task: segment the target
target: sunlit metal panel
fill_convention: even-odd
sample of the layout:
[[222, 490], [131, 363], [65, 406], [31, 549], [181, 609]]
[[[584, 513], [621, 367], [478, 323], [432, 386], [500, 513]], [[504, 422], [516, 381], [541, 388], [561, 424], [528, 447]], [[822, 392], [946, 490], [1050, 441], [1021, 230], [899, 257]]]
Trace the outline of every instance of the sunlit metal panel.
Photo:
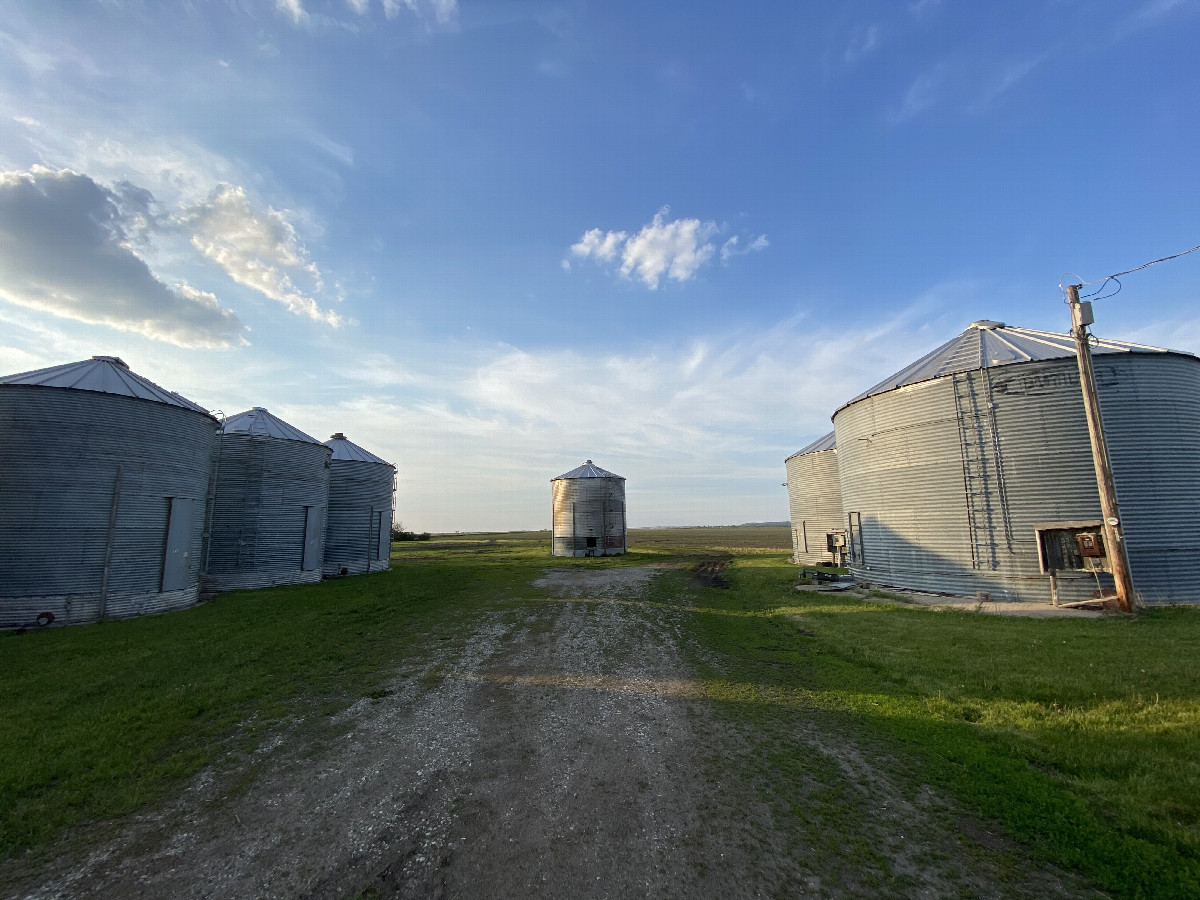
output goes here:
[[[999, 364], [947, 374], [861, 397], [834, 414], [843, 505], [847, 515], [861, 519], [861, 549], [852, 556], [851, 571], [860, 579], [897, 587], [964, 594], [984, 592], [997, 599], [1050, 601], [1050, 581], [1038, 564], [1036, 526], [1043, 522], [1098, 519], [1100, 508], [1075, 358], [1068, 356]], [[1143, 603], [1200, 601], [1194, 578], [1200, 558], [1200, 361], [1191, 355], [1107, 342], [1110, 350], [1095, 359], [1098, 388], [1136, 589]], [[1082, 572], [1059, 575], [1059, 600], [1085, 599], [1112, 586], [1108, 575]]]
[[392, 525], [396, 467], [345, 438], [341, 432], [332, 436], [326, 443], [332, 450], [328, 516], [323, 570], [326, 577], [386, 570], [390, 564], [390, 535]]
[[626, 552], [627, 529], [625, 495], [625, 479], [595, 465], [590, 459], [585, 464], [552, 480], [552, 556], [596, 556], [619, 555]]
[[835, 433], [831, 432], [785, 459], [793, 549], [793, 561], [800, 564], [813, 565], [834, 560], [834, 554], [828, 550], [827, 535], [845, 531], [846, 525], [843, 512], [837, 460]]
[[[126, 617], [187, 607], [197, 601], [205, 517], [194, 513], [207, 502], [219, 424], [199, 406], [134, 373], [117, 357], [100, 357], [0, 379], [0, 626], [25, 626], [52, 619], [57, 624], [93, 622], [101, 616]], [[171, 531], [168, 548], [168, 526], [173, 505], [193, 507], [193, 514]]]
[[232, 590], [319, 581], [321, 575], [324, 541], [324, 526], [309, 528], [311, 522], [324, 522], [329, 493], [330, 449], [260, 407], [227, 419], [220, 440], [209, 546], [207, 552], [203, 588], [205, 595]]

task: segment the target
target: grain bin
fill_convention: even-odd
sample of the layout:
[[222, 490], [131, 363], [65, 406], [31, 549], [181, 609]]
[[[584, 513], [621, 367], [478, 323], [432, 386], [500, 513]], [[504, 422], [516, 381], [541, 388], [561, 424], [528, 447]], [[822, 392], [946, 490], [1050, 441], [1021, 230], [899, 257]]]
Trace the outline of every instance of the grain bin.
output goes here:
[[198, 596], [205, 509], [217, 440], [218, 423], [202, 407], [137, 375], [118, 357], [97, 356], [87, 360], [0, 378], [0, 626], [25, 626], [37, 623], [73, 624], [180, 609], [195, 604]]
[[845, 545], [845, 521], [843, 515], [835, 434], [830, 432], [785, 459], [793, 548], [793, 562], [811, 565], [829, 562], [841, 564]]
[[223, 591], [319, 581], [321, 577], [328, 496], [331, 449], [262, 408], [257, 407], [225, 420], [220, 438], [209, 547], [207, 551], [203, 589], [206, 596]]
[[352, 442], [339, 432], [324, 443], [332, 452], [323, 572], [328, 577], [385, 570], [389, 567], [396, 467]]
[[626, 530], [625, 479], [598, 467], [589, 459], [582, 465], [552, 480], [552, 555], [576, 557], [618, 555], [626, 553]]
[[[982, 321], [840, 408], [833, 417], [852, 571], [860, 579], [901, 587], [966, 594], [985, 593], [995, 599], [1051, 601], [1051, 576], [1045, 572], [1050, 536], [1064, 537], [1064, 548], [1083, 532], [1100, 528], [1100, 508], [1072, 338], [1068, 335], [1010, 327], [998, 322]], [[1193, 602], [1199, 599], [1195, 578], [1200, 566], [1200, 360], [1191, 355], [1117, 341], [1093, 341], [1097, 385], [1136, 591], [1143, 602]], [[1054, 583], [1060, 601], [1086, 599], [1111, 585], [1111, 578], [1065, 557]]]

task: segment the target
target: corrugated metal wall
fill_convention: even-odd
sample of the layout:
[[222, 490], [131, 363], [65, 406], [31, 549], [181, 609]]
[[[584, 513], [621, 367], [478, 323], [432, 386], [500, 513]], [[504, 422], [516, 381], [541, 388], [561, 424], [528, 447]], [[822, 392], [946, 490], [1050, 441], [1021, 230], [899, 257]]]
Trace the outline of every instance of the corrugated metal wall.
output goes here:
[[827, 549], [826, 535], [830, 532], [845, 529], [836, 450], [825, 450], [791, 456], [786, 462], [787, 483], [793, 544], [793, 562], [812, 565], [833, 560], [833, 555]]
[[[552, 556], [564, 556], [619, 555], [625, 553], [627, 535], [625, 497], [625, 482], [619, 478], [578, 478], [552, 480]], [[593, 545], [589, 547], [589, 538]]]
[[211, 417], [184, 408], [111, 394], [49, 387], [0, 384], [0, 626], [29, 625], [43, 612], [51, 612], [60, 624], [97, 621], [103, 604], [107, 616], [124, 617], [185, 607], [197, 600], [204, 522], [202, 514], [175, 521], [187, 534], [172, 534], [172, 548], [185, 548], [186, 561], [176, 561], [183, 587], [162, 592], [171, 498], [195, 500], [204, 508], [219, 426]]
[[[203, 588], [205, 595], [223, 591], [319, 581], [321, 576], [324, 521], [329, 495], [330, 449], [324, 445], [239, 433], [221, 435], [211, 529]], [[315, 563], [308, 570], [304, 567], [306, 538]], [[315, 554], [310, 549], [314, 540], [318, 543]]]
[[329, 500], [323, 572], [328, 577], [386, 570], [390, 566], [389, 553], [395, 479], [395, 470], [391, 465], [352, 460], [335, 459], [330, 463]]
[[[1135, 589], [1145, 603], [1200, 602], [1200, 432], [1200, 359], [1176, 354], [1138, 355], [1136, 366], [1131, 360], [1107, 373], [1108, 357], [1096, 356], [1097, 379], [1109, 381], [1100, 396]], [[1115, 419], [1119, 427], [1108, 426]]]
[[[839, 410], [835, 417], [844, 508], [848, 516], [853, 573], [861, 579], [900, 587], [965, 594], [987, 591], [995, 598], [1050, 601], [1049, 577], [1039, 573], [1035, 526], [1047, 522], [1099, 519], [1100, 509], [1075, 359], [1067, 358], [1008, 365], [944, 377], [870, 397]], [[1176, 354], [1136, 353], [1096, 355], [1097, 381], [1136, 587], [1144, 602], [1193, 602], [1199, 598], [1191, 578], [1200, 566], [1200, 529], [1195, 518], [1200, 502], [1200, 359]], [[1060, 574], [1059, 599], [1082, 599], [1112, 584], [1109, 576]]]

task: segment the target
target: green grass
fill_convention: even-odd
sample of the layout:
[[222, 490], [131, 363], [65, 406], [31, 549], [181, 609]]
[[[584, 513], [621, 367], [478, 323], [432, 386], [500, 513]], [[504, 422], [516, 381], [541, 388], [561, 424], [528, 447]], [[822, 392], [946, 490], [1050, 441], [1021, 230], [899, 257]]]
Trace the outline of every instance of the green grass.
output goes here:
[[[550, 560], [546, 535], [467, 535], [396, 545], [394, 571], [313, 585], [231, 594], [179, 614], [0, 637], [0, 858], [45, 850], [66, 829], [126, 814], [167, 795], [203, 765], [247, 752], [274, 722], [321, 717], [385, 690], [385, 682], [430, 645], [466, 634], [482, 611], [536, 596], [528, 584], [546, 565], [602, 567], [665, 563], [681, 566], [656, 580], [652, 601], [679, 609], [702, 697], [757, 738], [754, 768], [784, 820], [799, 822], [846, 857], [846, 878], [882, 863], [858, 832], [869, 810], [837, 783], [825, 760], [797, 736], [797, 723], [815, 719], [827, 730], [892, 761], [890, 774], [913, 796], [928, 782], [1050, 861], [1121, 897], [1200, 897], [1200, 609], [1161, 609], [1128, 618], [1065, 620], [1016, 619], [917, 609], [792, 590], [795, 572], [769, 533], [750, 535], [731, 529], [649, 530], [626, 557]], [[686, 570], [705, 556], [730, 561], [728, 589], [699, 588]]]
[[425, 641], [460, 630], [473, 611], [519, 593], [545, 562], [529, 550], [395, 566], [391, 572], [308, 585], [232, 593], [192, 609], [167, 615], [0, 637], [0, 859], [47, 842], [67, 826], [121, 815], [156, 797], [227, 750], [230, 734], [252, 741], [256, 731], [286, 717], [333, 711], [380, 690], [381, 683]]
[[[996, 822], [1049, 861], [1078, 872], [1108, 892], [1127, 897], [1200, 897], [1200, 609], [1162, 609], [1129, 618], [1067, 620], [1021, 619], [912, 609], [792, 590], [795, 569], [778, 559], [741, 557], [730, 575], [730, 590], [701, 590], [691, 625], [698, 673], [717, 685], [709, 695], [726, 700], [724, 713], [771, 737], [787, 733], [786, 722], [799, 714], [821, 716], [855, 739], [886, 742], [897, 752], [897, 772], [914, 785], [924, 780], [946, 790], [982, 819]], [[785, 798], [804, 780], [794, 776], [812, 761], [809, 747], [773, 737], [774, 792]], [[852, 834], [854, 821], [839, 823], [834, 811], [826, 824]]]
[[[713, 526], [708, 527], [652, 528], [628, 529], [627, 543], [630, 550], [667, 550], [672, 551], [706, 549], [792, 549], [790, 530], [785, 526]], [[431, 543], [438, 544], [459, 543], [477, 545], [495, 544], [499, 545], [541, 541], [549, 554], [550, 532], [546, 530], [529, 532], [471, 533], [435, 535]], [[401, 545], [407, 551], [410, 545]]]

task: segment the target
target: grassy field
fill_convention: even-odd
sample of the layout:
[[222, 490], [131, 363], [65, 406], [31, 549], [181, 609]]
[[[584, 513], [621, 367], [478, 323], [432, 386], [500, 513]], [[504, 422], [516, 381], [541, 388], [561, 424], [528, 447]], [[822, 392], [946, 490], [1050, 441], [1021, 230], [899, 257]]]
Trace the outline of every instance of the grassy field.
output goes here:
[[697, 673], [711, 679], [726, 716], [755, 725], [766, 764], [766, 793], [779, 808], [820, 816], [822, 831], [853, 842], [854, 817], [836, 806], [821, 812], [801, 791], [806, 769], [816, 764], [810, 749], [788, 739], [798, 709], [824, 716], [858, 742], [882, 741], [895, 750], [898, 770], [915, 785], [925, 781], [942, 788], [971, 810], [1057, 865], [1079, 872], [1108, 893], [1126, 897], [1200, 897], [1200, 609], [1159, 609], [1131, 618], [1044, 620], [929, 611], [794, 591], [795, 568], [777, 558], [740, 556], [728, 572], [729, 590], [704, 590], [692, 622]]
[[[783, 814], [817, 816], [824, 832], [852, 842], [856, 812], [835, 799], [803, 796], [804, 774], [819, 761], [793, 738], [797, 717], [815, 716], [861, 745], [881, 748], [913, 791], [934, 784], [980, 818], [1117, 897], [1200, 897], [1200, 609], [1162, 609], [1129, 618], [1034, 620], [935, 612], [793, 591], [795, 567], [786, 564], [786, 529], [769, 528], [752, 536], [733, 529], [651, 530], [630, 534], [635, 552], [614, 559], [554, 560], [554, 565], [601, 566], [679, 563], [657, 582], [662, 602], [677, 603], [681, 585], [689, 584], [686, 647], [717, 711], [760, 735], [762, 790]], [[330, 713], [382, 690], [385, 681], [426, 643], [462, 634], [485, 607], [535, 595], [528, 582], [549, 563], [546, 535], [461, 535], [396, 546], [392, 572], [314, 585], [229, 594], [185, 613], [0, 637], [0, 859], [29, 853], [31, 863], [67, 828], [120, 816], [168, 794], [203, 765], [249, 753], [273, 722]], [[704, 555], [727, 562], [725, 589], [696, 587], [687, 570]]]
[[[689, 549], [777, 549], [790, 550], [792, 546], [789, 529], [785, 526], [714, 526], [708, 527], [652, 528], [629, 529], [627, 533], [628, 548], [633, 551], [660, 549], [674, 550]], [[542, 542], [549, 553], [550, 531], [541, 531], [434, 535], [432, 542], [436, 544], [449, 543], [507, 543]]]

